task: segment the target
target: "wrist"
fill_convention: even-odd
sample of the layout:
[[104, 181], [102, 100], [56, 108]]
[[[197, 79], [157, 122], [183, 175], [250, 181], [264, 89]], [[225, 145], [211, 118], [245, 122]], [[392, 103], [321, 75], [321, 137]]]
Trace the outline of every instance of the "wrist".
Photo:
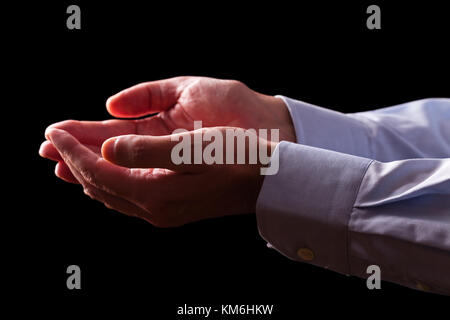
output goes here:
[[280, 141], [287, 141], [297, 143], [295, 129], [290, 113], [285, 103], [281, 98], [273, 96], [269, 96], [265, 95], [264, 97], [266, 104], [271, 111], [271, 115], [273, 120], [273, 127], [279, 129], [279, 135]]

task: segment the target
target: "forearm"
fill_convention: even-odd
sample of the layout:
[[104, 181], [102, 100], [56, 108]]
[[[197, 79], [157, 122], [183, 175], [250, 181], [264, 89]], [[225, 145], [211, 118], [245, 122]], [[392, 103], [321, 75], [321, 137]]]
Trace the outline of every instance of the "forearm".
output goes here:
[[450, 159], [421, 159], [384, 163], [350, 155], [286, 142], [281, 142], [275, 152], [279, 152], [280, 168], [277, 175], [265, 177], [257, 204], [258, 226], [261, 234], [271, 245], [289, 258], [310, 263], [346, 274], [366, 276], [366, 268], [372, 264], [380, 265], [383, 279], [411, 287], [427, 288], [435, 292], [450, 294], [450, 187]]

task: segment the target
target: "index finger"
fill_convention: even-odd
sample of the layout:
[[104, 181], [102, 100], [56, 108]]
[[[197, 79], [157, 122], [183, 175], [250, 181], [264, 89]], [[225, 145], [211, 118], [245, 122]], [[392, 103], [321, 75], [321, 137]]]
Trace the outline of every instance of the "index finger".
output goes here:
[[165, 135], [170, 133], [159, 116], [149, 117], [149, 118], [134, 120], [121, 120], [115, 119], [100, 121], [87, 121], [67, 120], [55, 123], [49, 126], [49, 129], [59, 129], [67, 132], [83, 144], [88, 145], [96, 146], [100, 147], [103, 142], [109, 138], [116, 136], [130, 134], [140, 134]]

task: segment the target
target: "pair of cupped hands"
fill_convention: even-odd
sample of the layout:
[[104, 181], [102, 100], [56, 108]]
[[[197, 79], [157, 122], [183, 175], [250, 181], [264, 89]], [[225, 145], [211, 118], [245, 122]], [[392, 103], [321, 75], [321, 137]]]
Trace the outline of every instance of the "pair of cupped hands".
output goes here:
[[[141, 119], [117, 119], [101, 121], [83, 121], [67, 120], [50, 125], [45, 132], [46, 141], [42, 143], [39, 152], [41, 156], [57, 162], [55, 170], [56, 176], [67, 182], [81, 184], [85, 193], [92, 198], [121, 213], [142, 218], [157, 226], [164, 227], [176, 226], [202, 219], [227, 215], [254, 212], [257, 199], [264, 177], [260, 173], [261, 163], [232, 165], [228, 164], [174, 164], [171, 158], [171, 150], [177, 142], [170, 138], [175, 129], [185, 129], [190, 131], [178, 134], [194, 135], [194, 121], [202, 121], [202, 132], [216, 130], [221, 134], [227, 128], [279, 130], [279, 140], [296, 141], [294, 130], [288, 110], [281, 99], [255, 92], [239, 81], [197, 77], [177, 77], [168, 79], [143, 83], [124, 90], [109, 98], [106, 103], [107, 110], [112, 116], [122, 118], [135, 118], [152, 115]], [[257, 137], [259, 146], [273, 151], [278, 141]]]

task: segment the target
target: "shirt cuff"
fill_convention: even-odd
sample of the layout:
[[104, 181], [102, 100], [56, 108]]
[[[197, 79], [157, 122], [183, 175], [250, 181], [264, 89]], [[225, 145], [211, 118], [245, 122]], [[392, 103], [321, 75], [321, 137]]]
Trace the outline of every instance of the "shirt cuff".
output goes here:
[[266, 176], [256, 204], [256, 210], [259, 233], [274, 248], [291, 259], [303, 261], [328, 268], [349, 275], [348, 246], [348, 225], [355, 200], [363, 177], [372, 160], [318, 148], [282, 141], [277, 146], [272, 157], [279, 157], [279, 169], [276, 175]]
[[306, 145], [335, 151], [363, 157], [372, 158], [372, 153], [370, 149], [370, 142], [368, 138], [368, 130], [363, 122], [351, 114], [345, 114], [279, 95], [275, 97], [282, 99], [290, 113], [296, 134], [297, 142]]

